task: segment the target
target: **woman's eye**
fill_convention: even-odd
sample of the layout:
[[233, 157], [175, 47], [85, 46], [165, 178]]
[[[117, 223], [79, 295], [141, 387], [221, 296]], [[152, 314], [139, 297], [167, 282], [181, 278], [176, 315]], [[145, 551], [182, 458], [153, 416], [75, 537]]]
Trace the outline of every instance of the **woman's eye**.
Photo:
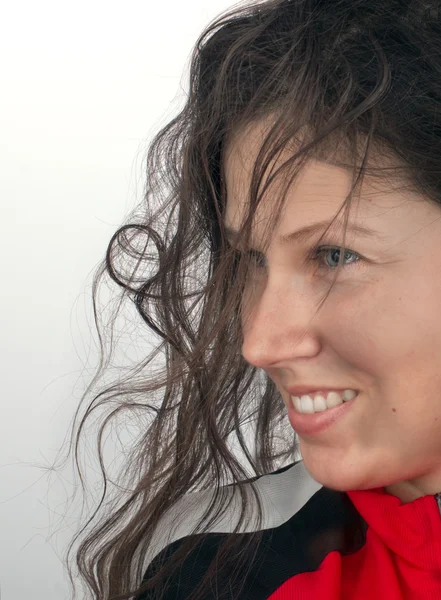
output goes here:
[[[343, 248], [336, 246], [335, 247], [329, 246], [327, 247], [319, 247], [314, 249], [311, 258], [311, 260], [318, 262], [320, 270], [322, 268], [332, 270], [337, 268], [339, 263], [340, 254]], [[348, 267], [360, 261], [361, 257], [357, 254], [346, 248], [342, 266], [344, 267]], [[356, 259], [345, 263], [345, 260], [351, 256]], [[326, 259], [328, 257], [332, 258], [330, 262], [335, 264], [329, 264]]]
[[252, 250], [247, 253], [251, 258], [252, 262], [254, 263], [257, 268], [266, 268], [265, 256], [261, 253], [257, 251], [253, 250]]
[[242, 252], [238, 251], [234, 253], [235, 257], [239, 260], [243, 254], [244, 255], [250, 257], [251, 257], [251, 262], [258, 268], [266, 268], [266, 267], [265, 258], [263, 254], [257, 251], [253, 250], [246, 252]]
[[[309, 261], [318, 263], [318, 270], [334, 270], [338, 267], [340, 255], [343, 248], [336, 246], [321, 246], [313, 249], [307, 259]], [[259, 269], [266, 268], [265, 256], [261, 253], [254, 250], [244, 253], [250, 257], [255, 267]], [[361, 257], [356, 253], [346, 248], [342, 267], [348, 267], [354, 265], [360, 261]], [[242, 253], [237, 251], [236, 255], [239, 260]], [[351, 256], [353, 260], [349, 260]], [[349, 262], [345, 263], [346, 259]]]

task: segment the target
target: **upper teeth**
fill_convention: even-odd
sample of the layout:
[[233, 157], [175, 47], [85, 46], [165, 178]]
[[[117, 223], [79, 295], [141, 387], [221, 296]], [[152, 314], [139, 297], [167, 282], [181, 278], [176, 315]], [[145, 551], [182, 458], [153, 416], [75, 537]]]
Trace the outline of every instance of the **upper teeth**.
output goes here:
[[351, 400], [357, 396], [358, 392], [354, 390], [348, 389], [341, 393], [333, 391], [329, 392], [326, 397], [320, 393], [309, 395], [304, 395], [300, 397], [296, 396], [291, 396], [291, 399], [296, 410], [302, 413], [311, 413], [323, 411], [328, 408], [332, 408], [347, 401]]

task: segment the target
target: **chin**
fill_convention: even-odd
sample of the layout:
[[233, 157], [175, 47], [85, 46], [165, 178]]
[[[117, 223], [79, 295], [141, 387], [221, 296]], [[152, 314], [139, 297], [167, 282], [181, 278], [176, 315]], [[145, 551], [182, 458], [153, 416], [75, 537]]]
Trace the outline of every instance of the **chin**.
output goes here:
[[309, 453], [305, 452], [302, 457], [305, 468], [314, 480], [326, 487], [337, 491], [360, 490], [365, 490], [384, 486], [382, 482], [378, 480], [378, 473], [369, 474], [369, 470], [364, 470], [359, 462], [351, 462], [343, 459], [342, 461], [326, 459], [326, 453], [323, 457], [317, 456], [313, 456], [314, 452]]

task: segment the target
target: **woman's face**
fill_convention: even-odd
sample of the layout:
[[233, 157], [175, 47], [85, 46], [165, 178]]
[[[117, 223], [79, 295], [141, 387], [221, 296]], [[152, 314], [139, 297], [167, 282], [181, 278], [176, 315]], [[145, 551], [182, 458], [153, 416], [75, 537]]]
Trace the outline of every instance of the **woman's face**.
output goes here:
[[[284, 386], [311, 384], [325, 387], [361, 390], [345, 417], [320, 433], [309, 436], [299, 436], [300, 450], [306, 467], [314, 479], [328, 487], [339, 490], [366, 489], [383, 486], [405, 502], [417, 497], [441, 491], [441, 209], [420, 197], [393, 188], [392, 183], [365, 180], [359, 199], [351, 208], [349, 222], [364, 226], [378, 233], [369, 237], [347, 232], [345, 248], [360, 258], [348, 254], [333, 290], [318, 315], [310, 322], [333, 277], [332, 266], [338, 262], [338, 254], [327, 252], [322, 257], [319, 271], [316, 260], [305, 267], [306, 257], [324, 228], [305, 240], [282, 245], [278, 237], [334, 216], [350, 189], [351, 172], [323, 162], [310, 161], [288, 193], [285, 208], [267, 253], [258, 260], [246, 295], [248, 310], [243, 316], [243, 356], [247, 362], [266, 371], [276, 384], [287, 407], [290, 398]], [[225, 163], [228, 200], [225, 221], [229, 228], [238, 229], [255, 158], [262, 140], [263, 127], [254, 126], [235, 139], [227, 148]], [[261, 252], [259, 225], [271, 211], [271, 196], [277, 188], [271, 188], [259, 208], [253, 227], [253, 249]], [[342, 231], [332, 228], [319, 246], [340, 246], [342, 241]]]

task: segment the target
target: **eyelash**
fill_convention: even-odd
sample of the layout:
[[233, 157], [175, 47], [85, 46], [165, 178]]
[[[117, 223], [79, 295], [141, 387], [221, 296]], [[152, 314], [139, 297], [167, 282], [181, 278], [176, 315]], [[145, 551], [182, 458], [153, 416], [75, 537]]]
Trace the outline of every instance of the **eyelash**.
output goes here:
[[[309, 254], [307, 255], [306, 260], [311, 262], [313, 261], [318, 263], [318, 270], [327, 270], [331, 271], [336, 270], [338, 265], [332, 267], [328, 265], [322, 265], [319, 261], [320, 259], [325, 253], [336, 250], [341, 250], [344, 248], [337, 246], [327, 246], [319, 246], [312, 248]], [[356, 260], [348, 264], [342, 264], [343, 268], [352, 267], [359, 267], [358, 263], [362, 260], [360, 255], [354, 252], [347, 248], [345, 248], [345, 255], [349, 254], [356, 257]], [[253, 250], [245, 253], [246, 254], [254, 256], [263, 256], [260, 252]], [[239, 258], [242, 253], [238, 251], [234, 254]]]

